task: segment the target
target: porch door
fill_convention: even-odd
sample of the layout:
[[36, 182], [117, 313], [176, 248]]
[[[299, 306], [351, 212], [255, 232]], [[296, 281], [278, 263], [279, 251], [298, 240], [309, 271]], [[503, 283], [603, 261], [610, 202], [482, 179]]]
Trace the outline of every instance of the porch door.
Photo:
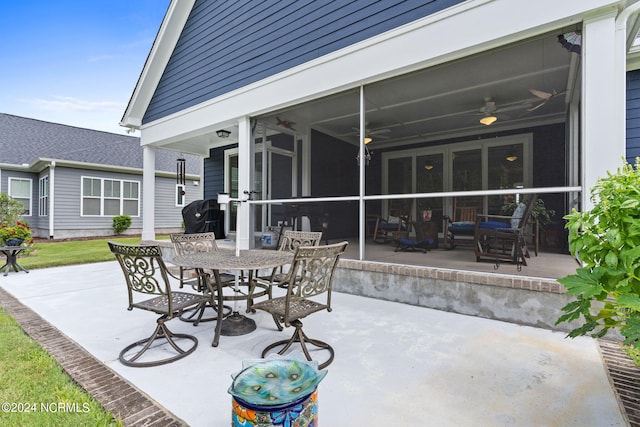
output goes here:
[[[290, 151], [274, 148], [267, 141], [267, 168], [264, 167], [263, 154], [263, 144], [256, 144], [255, 151], [255, 166], [252, 198], [256, 200], [265, 200], [283, 198], [289, 198], [295, 195], [295, 189], [296, 165], [294, 153]], [[238, 149], [230, 149], [225, 152], [225, 192], [229, 193], [231, 198], [238, 198]], [[272, 216], [282, 217], [283, 206], [275, 206], [270, 204], [266, 209], [261, 205], [254, 205], [255, 231], [264, 231], [267, 225], [277, 225], [271, 223]], [[225, 221], [228, 226], [228, 231], [236, 231], [237, 203], [230, 203]]]
[[[273, 147], [268, 143], [268, 166], [265, 177], [267, 183], [265, 200], [278, 199], [285, 199], [295, 197], [297, 192], [296, 178], [297, 176], [297, 165], [294, 152]], [[262, 228], [259, 231], [265, 230], [267, 226], [278, 226], [276, 218], [280, 219], [285, 217], [285, 206], [279, 205], [269, 204], [262, 224]]]
[[[414, 193], [414, 160], [413, 156], [407, 156], [389, 159], [387, 166], [388, 181], [387, 182], [387, 193], [394, 194], [409, 194]], [[402, 199], [404, 200], [394, 200], [386, 205], [386, 209], [385, 216], [391, 215], [398, 215], [398, 211], [405, 212], [411, 214], [411, 220], [415, 220], [415, 216], [413, 212], [412, 200]], [[390, 211], [395, 209], [395, 213]]]
[[[444, 152], [421, 155], [418, 155], [416, 159], [416, 192], [421, 193], [442, 192], [444, 189], [444, 175], [445, 171], [444, 156]], [[440, 225], [443, 219], [443, 202], [442, 198], [416, 199], [417, 220], [428, 220]]]

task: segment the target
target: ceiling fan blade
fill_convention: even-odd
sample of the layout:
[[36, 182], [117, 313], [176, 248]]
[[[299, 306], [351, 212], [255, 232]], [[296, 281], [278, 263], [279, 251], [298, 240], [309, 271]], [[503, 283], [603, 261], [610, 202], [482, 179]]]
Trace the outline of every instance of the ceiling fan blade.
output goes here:
[[390, 129], [386, 128], [385, 129], [381, 129], [375, 130], [368, 132], [371, 135], [379, 135], [381, 134], [390, 132]]
[[535, 96], [543, 100], [548, 100], [550, 99], [558, 93], [555, 90], [551, 93], [535, 89], [529, 89], [529, 92]]
[[528, 112], [534, 111], [540, 108], [546, 104], [548, 100], [544, 100], [544, 101], [537, 105], [531, 108], [527, 109]]

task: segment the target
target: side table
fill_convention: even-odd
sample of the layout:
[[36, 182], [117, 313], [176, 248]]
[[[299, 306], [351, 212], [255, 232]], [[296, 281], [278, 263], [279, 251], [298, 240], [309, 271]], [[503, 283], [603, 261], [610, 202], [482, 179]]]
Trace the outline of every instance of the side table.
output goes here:
[[6, 277], [13, 266], [14, 271], [17, 272], [21, 270], [27, 273], [29, 272], [17, 262], [17, 257], [22, 251], [33, 249], [33, 247], [25, 246], [6, 246], [0, 247], [0, 251], [6, 257], [6, 261], [4, 265], [0, 267], [0, 271], [6, 267], [4, 274]]

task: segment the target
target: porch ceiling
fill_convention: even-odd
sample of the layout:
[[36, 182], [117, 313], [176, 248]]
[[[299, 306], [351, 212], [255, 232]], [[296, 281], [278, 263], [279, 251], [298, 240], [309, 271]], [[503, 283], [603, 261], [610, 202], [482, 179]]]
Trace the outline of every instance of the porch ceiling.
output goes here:
[[[535, 126], [543, 124], [564, 122], [568, 103], [578, 99], [579, 56], [566, 50], [558, 41], [557, 31], [496, 49], [365, 86], [366, 131], [374, 140], [369, 146], [381, 147], [398, 144], [408, 144], [502, 130]], [[272, 130], [287, 131], [277, 122], [285, 120], [296, 123], [295, 128], [301, 131], [308, 126], [353, 144], [358, 143], [359, 112], [358, 89], [310, 102], [261, 118]], [[481, 125], [479, 120], [486, 113], [492, 113], [499, 119], [490, 126]], [[541, 92], [553, 95], [546, 103], [540, 96]]]

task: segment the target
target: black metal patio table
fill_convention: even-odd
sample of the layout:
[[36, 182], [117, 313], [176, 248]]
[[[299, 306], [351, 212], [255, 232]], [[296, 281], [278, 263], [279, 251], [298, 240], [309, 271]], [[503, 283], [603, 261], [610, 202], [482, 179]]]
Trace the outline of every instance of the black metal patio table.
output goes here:
[[5, 255], [6, 261], [4, 265], [0, 267], [0, 271], [6, 267], [4, 274], [6, 277], [13, 266], [14, 271], [17, 272], [21, 270], [27, 273], [29, 272], [17, 262], [17, 257], [22, 251], [33, 249], [33, 247], [25, 246], [6, 246], [0, 247], [0, 251]]
[[[253, 298], [266, 295], [268, 291], [268, 285], [260, 285], [253, 277], [254, 271], [272, 268], [291, 263], [294, 254], [284, 251], [262, 250], [240, 250], [237, 256], [235, 250], [221, 249], [217, 251], [197, 253], [177, 256], [171, 261], [176, 265], [188, 268], [205, 269], [220, 271], [248, 272], [247, 285], [251, 288], [262, 286], [264, 289], [257, 293], [252, 289], [246, 294], [238, 295], [238, 277], [236, 281], [236, 287], [233, 295], [223, 297], [223, 300], [236, 302], [242, 300], [248, 300], [248, 310]], [[233, 312], [222, 321], [221, 335], [234, 336], [250, 333], [257, 328], [254, 320], [238, 313], [237, 309], [234, 305]], [[217, 337], [213, 338], [217, 345]]]

